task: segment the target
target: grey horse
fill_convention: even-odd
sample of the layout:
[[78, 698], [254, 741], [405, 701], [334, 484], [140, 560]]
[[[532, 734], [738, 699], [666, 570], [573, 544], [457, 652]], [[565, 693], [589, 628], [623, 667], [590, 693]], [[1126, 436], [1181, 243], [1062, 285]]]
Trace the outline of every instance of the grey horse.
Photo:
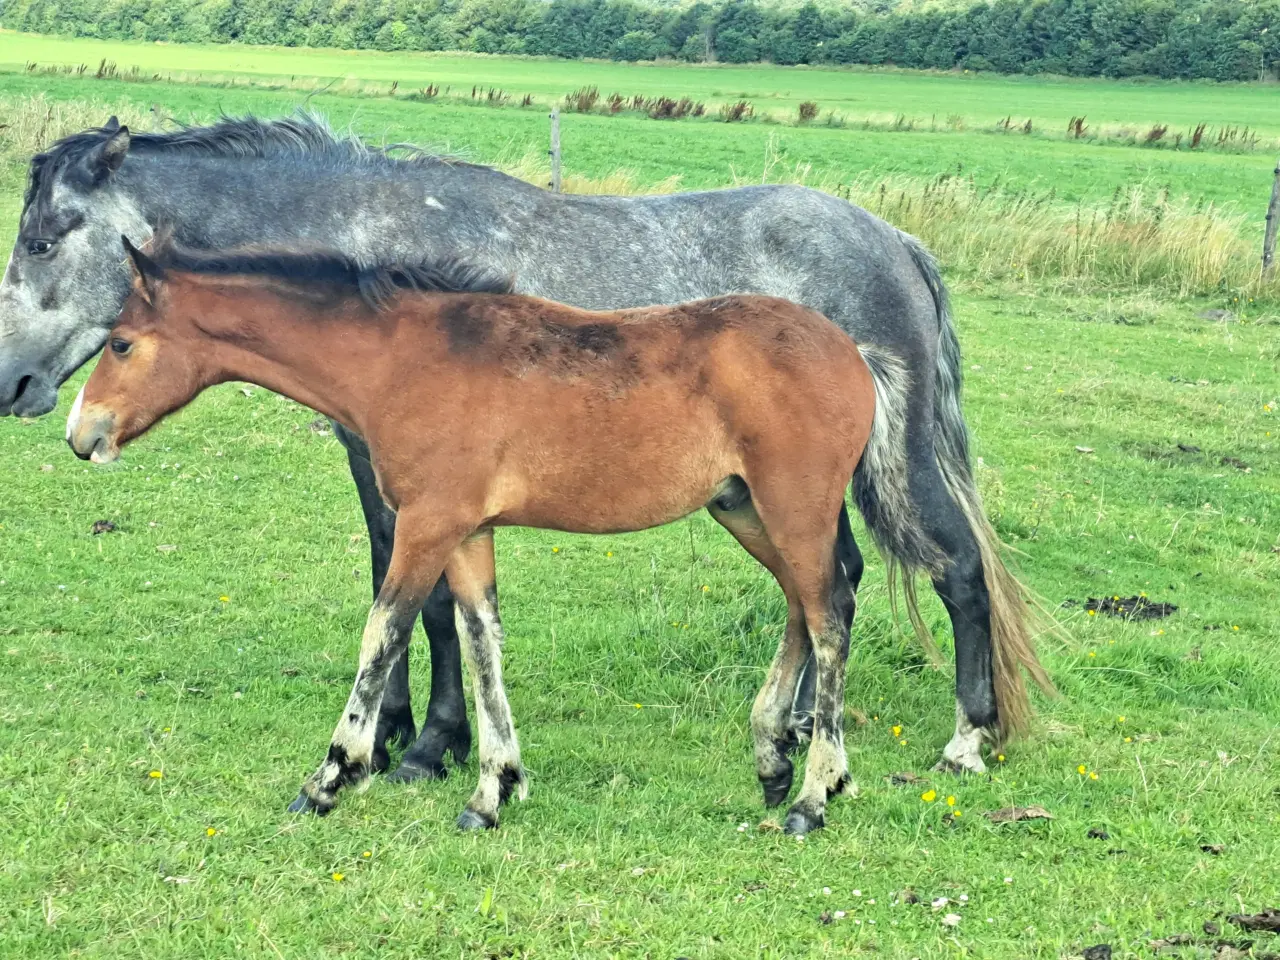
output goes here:
[[[589, 197], [552, 194], [492, 169], [414, 150], [379, 150], [333, 132], [316, 116], [268, 120], [249, 117], [161, 133], [132, 133], [116, 121], [63, 139], [33, 159], [15, 246], [0, 286], [0, 415], [39, 416], [55, 408], [59, 386], [100, 349], [130, 287], [120, 236], [142, 245], [161, 227], [186, 246], [212, 248], [269, 243], [334, 247], [359, 260], [414, 259], [455, 255], [515, 280], [518, 290], [594, 310], [671, 303], [735, 292], [778, 295], [817, 309], [906, 374], [910, 389], [887, 389], [891, 378], [878, 377], [880, 410], [895, 419], [901, 443], [861, 471], [854, 490], [858, 506], [891, 571], [928, 574], [952, 619], [956, 654], [957, 731], [942, 753], [941, 768], [981, 772], [983, 746], [1024, 729], [1031, 712], [1022, 670], [1050, 688], [1035, 655], [1024, 596], [1000, 557], [997, 537], [985, 518], [970, 466], [967, 432], [960, 409], [961, 361], [946, 294], [935, 262], [917, 241], [856, 206], [816, 190], [792, 186], [761, 186], [650, 197]], [[409, 744], [393, 779], [445, 775], [444, 753], [464, 761], [470, 744], [452, 599], [443, 578], [422, 611], [431, 653], [431, 692], [420, 737], [410, 707], [407, 655], [393, 671], [379, 719], [375, 768], [389, 767], [388, 743]], [[347, 453], [370, 533], [375, 595], [385, 574], [394, 536], [395, 514], [381, 501], [361, 438], [334, 425]], [[805, 736], [813, 697], [812, 670], [805, 670], [794, 696], [796, 739]], [[860, 560], [846, 572], [855, 589], [862, 573]], [[905, 591], [915, 623], [914, 591]]]

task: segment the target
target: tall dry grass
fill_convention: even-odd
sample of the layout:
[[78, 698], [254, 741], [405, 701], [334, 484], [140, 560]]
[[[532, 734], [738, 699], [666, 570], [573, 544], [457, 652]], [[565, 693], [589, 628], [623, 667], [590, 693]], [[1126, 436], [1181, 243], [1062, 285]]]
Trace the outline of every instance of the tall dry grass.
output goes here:
[[108, 103], [97, 100], [56, 100], [38, 94], [30, 96], [0, 96], [0, 161], [25, 163], [30, 157], [61, 137], [93, 127], [101, 126], [112, 114], [132, 129], [147, 130], [152, 128], [159, 118], [150, 110], [128, 103]]
[[930, 179], [895, 176], [858, 178], [848, 183], [816, 175], [809, 164], [785, 164], [772, 141], [766, 151], [761, 176], [749, 178], [734, 173], [733, 183], [787, 183], [811, 186], [846, 198], [925, 242], [945, 266], [977, 279], [1022, 280], [1075, 287], [1155, 287], [1179, 297], [1236, 293], [1280, 299], [1280, 277], [1261, 279], [1260, 244], [1252, 238], [1247, 216], [1236, 211], [1198, 203], [1140, 183], [1116, 192], [1107, 203], [1069, 205], [1056, 199], [1051, 191], [1013, 190], [996, 186], [983, 189], [967, 178], [945, 175]]

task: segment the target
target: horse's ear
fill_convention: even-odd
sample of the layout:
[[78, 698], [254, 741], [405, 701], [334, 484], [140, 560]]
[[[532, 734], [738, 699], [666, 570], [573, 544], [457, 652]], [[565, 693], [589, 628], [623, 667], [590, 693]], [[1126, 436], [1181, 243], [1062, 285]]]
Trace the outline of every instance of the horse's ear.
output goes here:
[[120, 124], [117, 116], [112, 115], [102, 127], [102, 131], [106, 133], [113, 133], [119, 130]]
[[162, 271], [158, 264], [135, 246], [127, 236], [122, 235], [121, 240], [129, 259], [132, 286], [134, 291], [149, 305], [153, 305], [156, 282], [162, 277]]
[[94, 186], [100, 185], [120, 168], [130, 147], [131, 137], [128, 127], [119, 125], [117, 120], [116, 129], [106, 131], [110, 134], [92, 149], [85, 157], [83, 162], [90, 180]]

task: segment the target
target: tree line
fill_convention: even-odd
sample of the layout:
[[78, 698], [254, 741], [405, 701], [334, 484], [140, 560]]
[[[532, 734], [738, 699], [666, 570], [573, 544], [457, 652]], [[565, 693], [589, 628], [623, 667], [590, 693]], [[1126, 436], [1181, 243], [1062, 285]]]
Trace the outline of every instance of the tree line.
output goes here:
[[867, 11], [866, 7], [805, 5], [784, 8], [745, 0], [672, 6], [626, 0], [145, 0], [0, 0], [0, 25], [22, 31], [103, 38], [177, 42], [221, 42], [394, 51], [453, 50], [640, 61], [671, 57], [693, 62], [896, 65], [900, 67], [1117, 77], [1150, 76], [1174, 79], [1253, 80], [1273, 76], [1280, 53], [1280, 0], [997, 0], [959, 9]]

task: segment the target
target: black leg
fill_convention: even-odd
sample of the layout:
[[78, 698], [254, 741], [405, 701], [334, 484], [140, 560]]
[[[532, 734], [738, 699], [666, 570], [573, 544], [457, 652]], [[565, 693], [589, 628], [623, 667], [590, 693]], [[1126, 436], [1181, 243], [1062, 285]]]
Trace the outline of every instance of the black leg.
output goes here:
[[399, 766], [389, 779], [404, 782], [422, 778], [443, 778], [447, 773], [443, 760], [445, 753], [451, 752], [456, 763], [465, 763], [471, 748], [471, 733], [467, 717], [461, 666], [461, 656], [454, 613], [454, 601], [446, 579], [442, 576], [424, 606], [421, 617], [428, 636], [431, 660], [431, 691], [425, 724], [418, 739], [404, 755]]
[[934, 586], [949, 613], [955, 638], [957, 700], [966, 719], [976, 729], [993, 728], [998, 719], [993, 676], [990, 602], [978, 543], [963, 513], [947, 493], [934, 466], [935, 483], [913, 482], [912, 486], [919, 491], [914, 498], [923, 528], [943, 552], [948, 562], [942, 575], [934, 578]]
[[[847, 507], [842, 506], [839, 517], [836, 547], [838, 570], [834, 590], [838, 592], [847, 592], [850, 598], [855, 598], [864, 570], [864, 561], [852, 533]], [[816, 663], [812, 651], [802, 669], [793, 704], [793, 724], [798, 737], [804, 739], [811, 737], [816, 686]], [[843, 641], [842, 658], [847, 661], [850, 638], [847, 629]], [[838, 611], [843, 610], [843, 604], [835, 606]]]

